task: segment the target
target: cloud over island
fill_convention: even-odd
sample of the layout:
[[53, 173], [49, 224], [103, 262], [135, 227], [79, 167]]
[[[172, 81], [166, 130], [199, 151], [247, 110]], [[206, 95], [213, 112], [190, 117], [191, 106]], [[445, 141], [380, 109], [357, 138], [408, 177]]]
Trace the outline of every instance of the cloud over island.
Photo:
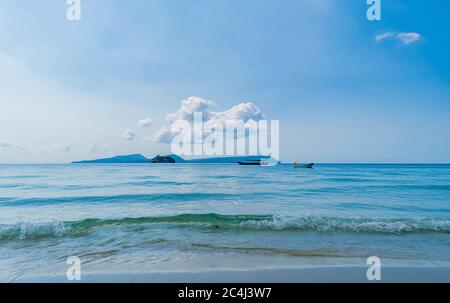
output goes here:
[[206, 127], [213, 128], [216, 126], [224, 127], [227, 120], [242, 120], [247, 128], [254, 122], [264, 119], [264, 115], [260, 109], [254, 104], [250, 102], [238, 104], [222, 112], [218, 111], [219, 112], [212, 111], [211, 108], [216, 105], [214, 102], [198, 97], [193, 96], [181, 101], [180, 108], [174, 113], [167, 115], [166, 120], [170, 123], [161, 127], [159, 131], [155, 134], [153, 138], [156, 142], [163, 143], [170, 143], [175, 136], [179, 134], [171, 131], [171, 124], [178, 120], [184, 120], [190, 123], [194, 123], [194, 113], [201, 113], [203, 122]]

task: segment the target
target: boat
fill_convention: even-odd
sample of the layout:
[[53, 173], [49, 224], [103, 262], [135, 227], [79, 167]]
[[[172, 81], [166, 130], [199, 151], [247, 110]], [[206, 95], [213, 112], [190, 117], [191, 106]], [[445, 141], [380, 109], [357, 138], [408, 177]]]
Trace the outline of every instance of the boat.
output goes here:
[[306, 168], [311, 169], [313, 168], [315, 164], [314, 163], [310, 163], [304, 164], [294, 163], [293, 166], [295, 168]]
[[240, 165], [249, 166], [265, 166], [269, 165], [269, 162], [266, 160], [256, 159], [258, 160], [252, 160], [240, 161], [236, 162]]

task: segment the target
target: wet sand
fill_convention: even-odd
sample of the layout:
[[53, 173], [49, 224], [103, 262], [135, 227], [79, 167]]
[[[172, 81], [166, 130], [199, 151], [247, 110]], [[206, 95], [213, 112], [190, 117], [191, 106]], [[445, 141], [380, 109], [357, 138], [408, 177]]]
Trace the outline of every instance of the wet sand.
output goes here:
[[[364, 283], [387, 283], [391, 282], [398, 283], [402, 282], [421, 283], [450, 283], [450, 267], [427, 267], [423, 266], [417, 267], [383, 267], [381, 270], [381, 281], [369, 281], [367, 278], [367, 267], [331, 266], [326, 267], [309, 267], [290, 269], [272, 269], [237, 271], [179, 272], [137, 273], [109, 273], [85, 274], [81, 276], [81, 283], [252, 283]], [[25, 282], [40, 283], [44, 282], [55, 283], [75, 283], [69, 280], [64, 276], [42, 276], [30, 278], [19, 278], [13, 282]]]

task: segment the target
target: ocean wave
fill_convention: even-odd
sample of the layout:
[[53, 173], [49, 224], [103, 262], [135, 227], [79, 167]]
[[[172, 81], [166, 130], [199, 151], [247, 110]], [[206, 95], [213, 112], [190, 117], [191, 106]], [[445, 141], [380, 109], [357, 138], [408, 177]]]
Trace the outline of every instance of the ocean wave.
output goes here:
[[8, 225], [0, 225], [0, 240], [25, 239], [34, 239], [80, 235], [91, 232], [94, 228], [107, 228], [137, 226], [144, 226], [150, 228], [164, 224], [181, 228], [185, 227], [210, 229], [226, 231], [230, 230], [246, 232], [253, 231], [295, 231], [300, 232], [304, 231], [325, 233], [330, 232], [347, 232], [393, 234], [420, 233], [450, 233], [450, 220], [427, 218], [373, 218], [351, 217], [309, 216], [295, 217], [275, 215], [231, 215], [209, 214], [182, 214], [173, 216], [105, 219], [94, 218], [77, 221], [42, 223], [20, 223]]
[[22, 240], [29, 239], [38, 239], [55, 237], [59, 237], [65, 235], [69, 231], [70, 227], [63, 222], [54, 222], [50, 223], [20, 223], [8, 225], [0, 225], [0, 240], [11, 240], [18, 239]]
[[252, 220], [240, 223], [240, 226], [245, 228], [256, 229], [291, 230], [316, 231], [319, 232], [340, 232], [338, 231], [351, 232], [380, 233], [391, 234], [414, 233], [435, 232], [450, 233], [450, 220], [445, 220], [426, 218], [413, 218], [409, 219], [399, 218], [371, 218], [351, 217], [347, 218], [343, 217], [312, 216], [298, 217], [274, 216], [266, 220]]
[[163, 201], [169, 202], [174, 201], [186, 201], [193, 200], [197, 201], [218, 199], [222, 200], [229, 199], [235, 199], [238, 195], [225, 193], [216, 193], [190, 192], [188, 193], [177, 193], [145, 194], [132, 194], [104, 196], [78, 196], [56, 197], [28, 198], [0, 197], [0, 206], [7, 206], [38, 205], [43, 205], [67, 203], [115, 203], [120, 202], [131, 203], [140, 202]]
[[330, 182], [343, 183], [360, 183], [373, 182], [378, 180], [374, 178], [360, 177], [344, 177], [340, 176], [338, 177], [332, 177], [324, 178], [320, 181]]
[[35, 179], [45, 177], [44, 175], [7, 175], [5, 176], [0, 176], [0, 179], [21, 179], [19, 180], [26, 179]]
[[149, 180], [146, 180], [142, 181], [137, 181], [122, 183], [121, 183], [117, 185], [124, 186], [138, 186], [142, 187], [153, 186], [173, 186], [188, 185], [192, 185], [196, 183], [192, 182], [188, 182], [170, 181], [159, 181]]
[[410, 191], [417, 190], [438, 191], [449, 191], [450, 189], [450, 184], [424, 184], [426, 185], [418, 184], [397, 184], [393, 185], [372, 185], [364, 187], [370, 190], [380, 190], [378, 189], [387, 190], [412, 190]]

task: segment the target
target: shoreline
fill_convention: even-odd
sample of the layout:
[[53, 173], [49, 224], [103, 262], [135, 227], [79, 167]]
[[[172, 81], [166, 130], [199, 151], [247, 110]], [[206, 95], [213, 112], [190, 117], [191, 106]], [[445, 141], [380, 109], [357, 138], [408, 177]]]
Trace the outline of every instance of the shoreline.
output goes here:
[[65, 275], [59, 276], [48, 276], [20, 277], [10, 282], [17, 283], [375, 283], [450, 283], [450, 266], [441, 267], [435, 266], [385, 266], [381, 268], [381, 281], [369, 281], [366, 275], [368, 267], [358, 266], [314, 266], [312, 267], [247, 270], [228, 270], [197, 272], [175, 272], [123, 273], [108, 273], [82, 274], [81, 281], [68, 281]]

